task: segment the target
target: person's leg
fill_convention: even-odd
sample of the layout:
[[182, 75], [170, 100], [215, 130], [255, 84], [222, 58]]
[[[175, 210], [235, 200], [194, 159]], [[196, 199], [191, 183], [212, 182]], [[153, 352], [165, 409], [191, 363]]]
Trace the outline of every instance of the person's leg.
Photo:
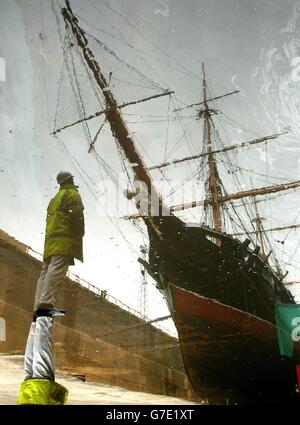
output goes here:
[[[34, 348], [34, 344], [35, 334], [36, 323], [32, 321], [30, 328], [27, 340], [24, 358], [24, 379], [27, 380], [32, 378], [33, 372], [32, 367], [33, 363], [34, 351], [33, 353]], [[35, 307], [38, 302], [43, 285], [46, 274], [48, 269], [49, 261], [44, 261], [42, 267], [41, 272], [37, 283], [35, 296], [34, 309], [35, 311]]]
[[32, 321], [30, 328], [27, 340], [24, 359], [24, 380], [32, 379], [33, 375], [33, 363], [34, 351], [33, 353], [34, 347], [35, 331], [36, 323]]
[[55, 378], [55, 367], [53, 347], [52, 336], [52, 332], [53, 320], [50, 312], [55, 306], [57, 285], [66, 275], [70, 262], [70, 258], [62, 255], [53, 255], [50, 259], [47, 271], [42, 284], [40, 292], [35, 304], [36, 325], [33, 352], [33, 364], [32, 368], [33, 372], [33, 378], [40, 378], [54, 380]]
[[62, 255], [53, 255], [51, 257], [47, 272], [44, 279], [39, 296], [35, 305], [35, 310], [40, 309], [50, 309], [55, 306], [56, 298], [56, 292], [57, 284], [66, 276], [70, 262], [70, 257]]
[[46, 275], [47, 274], [50, 261], [50, 258], [43, 262], [43, 264], [40, 276], [38, 281], [37, 284], [35, 296], [34, 305], [34, 311], [36, 311], [37, 307], [39, 304], [39, 302], [43, 288]]
[[52, 337], [52, 332], [53, 320], [51, 317], [41, 316], [36, 318], [36, 325], [34, 342], [33, 355], [34, 353], [33, 360], [32, 369], [33, 371], [32, 378], [46, 379], [54, 381], [55, 379], [55, 368], [53, 348]]

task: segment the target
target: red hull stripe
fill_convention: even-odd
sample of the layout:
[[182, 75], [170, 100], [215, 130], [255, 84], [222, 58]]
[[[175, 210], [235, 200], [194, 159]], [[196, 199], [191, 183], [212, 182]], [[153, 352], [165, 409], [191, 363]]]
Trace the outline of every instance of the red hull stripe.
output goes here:
[[228, 327], [240, 331], [256, 334], [264, 334], [267, 338], [272, 340], [276, 339], [276, 330], [273, 324], [248, 313], [227, 305], [221, 303], [215, 300], [209, 299], [189, 291], [176, 287], [172, 285], [173, 303], [174, 303], [175, 313], [184, 314], [193, 317], [198, 317], [208, 322], [220, 325], [220, 327]]

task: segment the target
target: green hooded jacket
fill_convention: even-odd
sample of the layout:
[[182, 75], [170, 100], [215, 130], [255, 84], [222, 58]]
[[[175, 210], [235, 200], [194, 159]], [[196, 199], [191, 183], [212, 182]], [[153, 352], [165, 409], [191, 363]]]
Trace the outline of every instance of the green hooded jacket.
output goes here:
[[72, 184], [68, 184], [61, 186], [58, 192], [50, 202], [47, 211], [46, 229], [44, 251], [44, 260], [53, 255], [65, 255], [83, 261], [83, 256], [82, 239], [84, 235], [84, 214], [83, 216], [84, 207], [79, 193], [76, 186]]
[[62, 405], [66, 404], [68, 397], [68, 390], [61, 385], [53, 381], [46, 379], [31, 379], [23, 382], [20, 389], [16, 405]]

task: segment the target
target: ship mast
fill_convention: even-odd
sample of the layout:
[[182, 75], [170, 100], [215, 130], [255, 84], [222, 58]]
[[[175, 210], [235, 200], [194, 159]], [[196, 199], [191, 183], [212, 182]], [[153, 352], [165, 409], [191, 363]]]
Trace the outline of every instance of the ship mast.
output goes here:
[[200, 112], [200, 116], [204, 118], [204, 135], [206, 143], [208, 158], [209, 173], [208, 182], [209, 189], [210, 195], [210, 203], [212, 208], [213, 214], [213, 227], [215, 231], [220, 232], [222, 231], [222, 224], [221, 207], [218, 199], [222, 196], [221, 188], [219, 184], [219, 178], [217, 168], [212, 149], [211, 130], [211, 117], [213, 110], [209, 108], [207, 98], [207, 86], [204, 63], [202, 64], [203, 80], [203, 99], [204, 108]]
[[[78, 20], [74, 15], [70, 5], [70, 0], [65, 0], [66, 7], [62, 8], [62, 14], [67, 28], [70, 28], [76, 40], [78, 45], [82, 52], [83, 57], [94, 76], [96, 82], [104, 97], [106, 105], [104, 112], [106, 118], [110, 125], [112, 133], [124, 152], [126, 157], [131, 164], [134, 175], [134, 180], [140, 182], [146, 185], [148, 200], [148, 218], [152, 215], [160, 215], [163, 208], [161, 197], [153, 186], [150, 176], [141, 158], [136, 149], [129, 131], [121, 115], [119, 108], [100, 67], [91, 50], [88, 45], [88, 41], [84, 32], [78, 24]], [[151, 194], [151, 202], [149, 199]]]
[[262, 223], [263, 219], [260, 215], [258, 210], [257, 203], [255, 195], [253, 201], [254, 201], [254, 205], [255, 209], [256, 217], [253, 221], [256, 223], [257, 229], [257, 233], [259, 236], [260, 244], [260, 248], [261, 256], [263, 259], [266, 258], [264, 240], [264, 231]]

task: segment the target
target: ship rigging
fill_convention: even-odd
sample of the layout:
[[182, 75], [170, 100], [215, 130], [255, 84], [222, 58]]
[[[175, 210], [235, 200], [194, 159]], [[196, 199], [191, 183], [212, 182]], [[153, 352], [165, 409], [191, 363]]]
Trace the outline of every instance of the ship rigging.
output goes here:
[[[172, 95], [172, 90], [161, 90], [160, 94], [145, 97], [132, 102], [117, 102], [111, 83], [112, 74], [105, 75], [90, 46], [94, 40], [81, 27], [71, 8], [70, 0], [66, 0], [66, 4], [61, 11], [65, 26], [68, 51], [74, 49], [79, 64], [83, 66], [101, 107], [101, 111], [87, 114], [84, 107], [79, 119], [55, 128], [52, 134], [56, 139], [64, 132], [79, 124], [83, 125], [103, 115], [104, 121], [90, 139], [88, 149], [91, 154], [95, 154], [95, 145], [103, 126], [107, 123], [115, 140], [122, 164], [129, 164], [128, 178], [131, 182], [134, 195], [137, 188], [134, 183], [143, 182], [151, 196], [143, 213], [130, 217], [142, 219], [148, 232], [149, 244], [149, 259], [140, 258], [139, 261], [156, 282], [158, 288], [164, 295], [178, 332], [181, 350], [186, 371], [194, 388], [201, 394], [209, 394], [216, 399], [229, 396], [232, 402], [244, 396], [249, 402], [271, 401], [293, 398], [295, 380], [294, 365], [300, 361], [300, 346], [296, 344], [292, 359], [282, 359], [278, 351], [274, 307], [276, 303], [295, 303], [292, 295], [283, 284], [284, 274], [270, 246], [267, 234], [275, 229], [264, 229], [263, 221], [257, 205], [262, 195], [279, 193], [300, 187], [300, 180], [233, 192], [225, 189], [225, 182], [221, 179], [217, 156], [273, 141], [286, 132], [278, 133], [243, 142], [239, 145], [224, 146], [213, 119], [218, 112], [215, 102], [238, 92], [235, 91], [214, 97], [209, 95], [206, 74], [203, 66], [202, 101], [196, 104], [186, 105], [187, 110], [196, 107], [196, 118], [203, 121], [203, 151], [175, 161], [164, 161], [158, 166], [147, 167], [136, 146], [135, 141], [120, 111], [128, 106]], [[151, 172], [197, 159], [201, 160], [196, 172], [203, 177], [203, 199], [167, 207], [166, 200], [153, 185]], [[176, 216], [175, 212], [183, 211], [203, 205], [204, 216], [201, 223], [189, 223]], [[75, 61], [71, 54], [68, 71], [78, 98], [82, 100], [74, 68]], [[239, 181], [229, 160], [228, 173], [239, 186]], [[247, 224], [235, 204], [235, 200], [241, 200]], [[277, 226], [277, 230], [299, 228], [296, 223], [289, 226]], [[252, 203], [244, 203], [245, 198], [251, 199]]]

